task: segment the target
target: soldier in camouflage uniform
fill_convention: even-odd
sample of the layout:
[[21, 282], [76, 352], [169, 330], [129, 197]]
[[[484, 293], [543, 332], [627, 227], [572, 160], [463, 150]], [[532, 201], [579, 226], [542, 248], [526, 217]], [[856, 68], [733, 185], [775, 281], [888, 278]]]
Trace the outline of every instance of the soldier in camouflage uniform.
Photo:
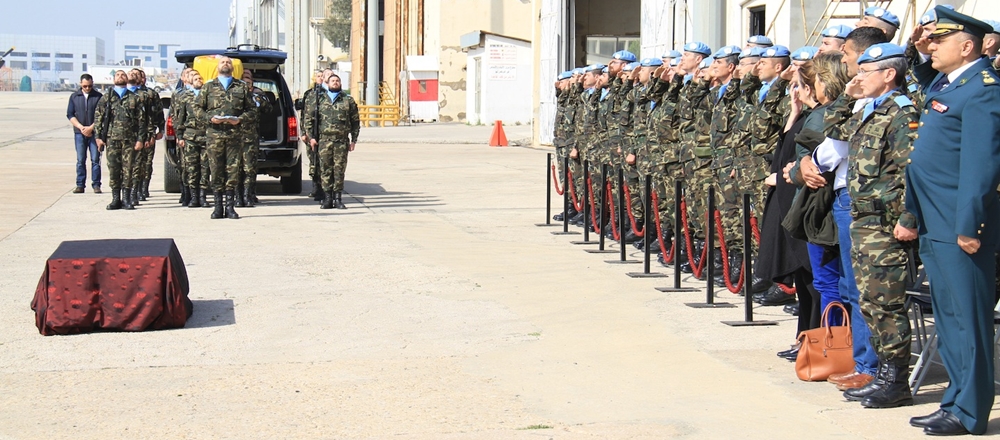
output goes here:
[[135, 209], [131, 197], [131, 185], [133, 181], [132, 174], [135, 153], [143, 147], [146, 132], [144, 108], [139, 97], [127, 89], [127, 74], [121, 69], [115, 72], [113, 91], [102, 96], [95, 110], [95, 134], [96, 142], [101, 151], [107, 150], [106, 155], [113, 200], [107, 207], [108, 210], [127, 209]]
[[858, 74], [852, 82], [872, 101], [853, 116], [855, 129], [850, 139], [850, 151], [847, 181], [852, 201], [850, 229], [854, 272], [861, 293], [860, 307], [873, 336], [872, 342], [881, 364], [879, 375], [873, 383], [878, 388], [864, 397], [861, 406], [883, 408], [913, 404], [908, 382], [911, 338], [910, 324], [905, 306], [907, 251], [892, 233], [897, 223], [907, 228], [916, 228], [916, 217], [904, 209], [904, 171], [917, 132], [919, 112], [902, 92], [908, 65], [901, 47], [888, 43], [870, 46], [859, 59]]
[[785, 124], [784, 115], [781, 104], [787, 94], [788, 80], [781, 77], [781, 73], [790, 66], [790, 52], [786, 47], [778, 45], [764, 50], [757, 66], [757, 75], [761, 80], [761, 86], [754, 104], [754, 110], [748, 121], [750, 140], [750, 151], [742, 166], [741, 183], [745, 191], [751, 192], [753, 199], [753, 208], [758, 224], [762, 224], [762, 219], [766, 189], [763, 181], [770, 175], [770, 160], [777, 144], [780, 133]]
[[177, 148], [176, 152], [177, 158], [177, 164], [176, 168], [179, 177], [180, 191], [181, 195], [178, 201], [182, 206], [189, 206], [191, 198], [191, 192], [188, 182], [188, 171], [185, 158], [184, 153], [180, 144], [183, 139], [179, 132], [176, 118], [179, 106], [183, 103], [185, 99], [191, 99], [188, 97], [192, 88], [189, 74], [194, 69], [186, 68], [181, 73], [180, 78], [183, 86], [173, 92], [171, 98], [171, 104], [168, 114], [168, 119], [174, 129]]
[[183, 175], [185, 179], [182, 183], [191, 195], [188, 202], [187, 206], [193, 208], [200, 207], [207, 202], [205, 194], [207, 181], [203, 174], [208, 172], [206, 149], [206, 121], [199, 108], [194, 105], [194, 101], [200, 94], [204, 84], [200, 74], [196, 71], [192, 71], [189, 75], [190, 87], [173, 100], [171, 111], [177, 139], [177, 144], [184, 168]]
[[[571, 153], [571, 158], [579, 158], [581, 165], [585, 160], [589, 163], [600, 162], [599, 152], [597, 148], [598, 139], [597, 126], [597, 119], [603, 84], [601, 82], [603, 65], [596, 64], [587, 67], [583, 76], [583, 86], [585, 90], [581, 92], [579, 106], [575, 119], [576, 146]], [[574, 173], [574, 179], [580, 191], [576, 192], [579, 204], [588, 203], [583, 197], [582, 187], [586, 184], [585, 171], [581, 168], [578, 173]], [[588, 226], [582, 224], [582, 211], [577, 219], [580, 226]]]
[[[557, 181], [565, 190], [566, 184], [563, 173], [564, 166], [569, 158], [569, 152], [572, 140], [572, 117], [570, 113], [573, 111], [571, 90], [573, 85], [571, 81], [572, 71], [566, 71], [558, 75], [555, 85], [555, 93], [557, 105], [554, 121], [553, 141], [556, 152]], [[563, 216], [567, 215], [571, 217], [576, 215], [576, 210], [572, 207], [572, 203], [567, 203], [563, 211], [552, 218], [557, 221], [563, 221]]]
[[[218, 77], [205, 84], [202, 90], [194, 100], [194, 105], [206, 121], [206, 142], [209, 153], [215, 208], [211, 216], [214, 219], [224, 218], [238, 219], [239, 215], [235, 212], [235, 189], [238, 183], [239, 166], [239, 156], [243, 149], [240, 117], [255, 107], [251, 98], [251, 93], [245, 83], [232, 77], [233, 67], [231, 59], [223, 56], [218, 58]], [[223, 205], [223, 193], [225, 193], [225, 202]]]
[[[301, 103], [297, 110], [301, 111], [299, 120], [304, 121], [306, 112], [314, 112], [310, 104], [316, 102], [314, 94], [325, 91], [323, 87], [329, 75], [334, 73], [331, 69], [324, 69], [315, 73], [314, 79], [315, 83], [313, 87], [305, 91], [299, 103]], [[318, 160], [314, 155], [310, 154], [309, 173], [310, 179], [314, 182], [318, 182], [319, 176], [316, 174], [315, 167]], [[314, 185], [308, 196], [313, 197], [315, 201], [320, 201], [324, 198], [322, 194], [316, 194], [323, 192], [319, 185]], [[300, 133], [301, 140], [308, 146], [309, 144], [309, 133]]]
[[[584, 120], [586, 112], [585, 97], [589, 96], [587, 89], [592, 88], [595, 81], [587, 74], [585, 68], [576, 68], [571, 81], [569, 107], [567, 114], [568, 131], [570, 142], [568, 147], [570, 160], [569, 169], [572, 179], [569, 183], [571, 189], [567, 188], [567, 191], [574, 191], [570, 194], [577, 194], [582, 195], [583, 187], [583, 152], [585, 148], [585, 135], [583, 131]], [[570, 223], [582, 225], [583, 212], [582, 208], [570, 219]], [[571, 196], [569, 204], [574, 203]]]
[[319, 149], [320, 167], [325, 196], [321, 209], [347, 209], [342, 200], [343, 183], [349, 152], [354, 150], [360, 132], [360, 120], [358, 107], [353, 98], [342, 91], [340, 77], [334, 74], [328, 78], [327, 87], [323, 95], [317, 94], [319, 102], [318, 121], [311, 112], [306, 114], [304, 125], [306, 131], [318, 134], [318, 139], [310, 138], [310, 148]]
[[244, 142], [246, 147], [241, 159], [241, 174], [243, 174], [242, 187], [243, 187], [242, 196], [237, 193], [237, 206], [242, 201], [246, 207], [253, 207], [258, 202], [256, 194], [257, 169], [260, 138], [260, 128], [263, 115], [269, 115], [272, 110], [272, 103], [261, 89], [253, 86], [253, 73], [249, 70], [244, 70], [243, 80], [251, 90], [251, 98], [256, 106], [248, 114], [246, 120], [242, 125]]
[[[647, 140], [650, 144], [649, 153], [657, 178], [657, 189], [660, 202], [657, 208], [660, 215], [661, 226], [666, 236], [670, 236], [675, 228], [675, 195], [674, 181], [683, 178], [683, 165], [678, 161], [677, 146], [679, 137], [677, 111], [683, 86], [683, 73], [679, 71], [680, 57], [674, 57], [668, 65], [657, 67], [653, 72], [650, 86], [646, 95], [651, 107], [649, 118]], [[665, 263], [664, 256], [660, 255], [659, 262]]]
[[[653, 182], [657, 181], [657, 177], [651, 150], [652, 144], [648, 141], [649, 129], [649, 118], [652, 108], [646, 95], [651, 83], [652, 71], [663, 64], [659, 58], [646, 58], [638, 62], [632, 63], [625, 68], [630, 69], [628, 76], [635, 84], [625, 97], [630, 103], [632, 109], [631, 122], [624, 132], [626, 148], [624, 162], [629, 165], [634, 167], [638, 177], [637, 182], [637, 191], [633, 191], [633, 206], [638, 205], [638, 211], [644, 220], [649, 216], [650, 230], [644, 231], [644, 237], [634, 244], [641, 250], [647, 240], [656, 240], [655, 214], [645, 211], [646, 204], [652, 202], [646, 200], [644, 179], [649, 176]], [[651, 242], [650, 249], [654, 252], [658, 252], [658, 244], [655, 248]], [[650, 205], [653, 210], [657, 207]], [[654, 183], [653, 190], [657, 188]], [[637, 214], [637, 220], [641, 217]]]
[[165, 120], [162, 103], [158, 92], [152, 89], [146, 88], [146, 74], [141, 70], [138, 72], [140, 81], [138, 89], [145, 95], [145, 100], [147, 105], [148, 129], [148, 140], [145, 147], [141, 153], [141, 167], [140, 171], [142, 177], [141, 186], [139, 190], [139, 200], [145, 201], [149, 196], [149, 186], [152, 174], [156, 141], [162, 139], [165, 129]]

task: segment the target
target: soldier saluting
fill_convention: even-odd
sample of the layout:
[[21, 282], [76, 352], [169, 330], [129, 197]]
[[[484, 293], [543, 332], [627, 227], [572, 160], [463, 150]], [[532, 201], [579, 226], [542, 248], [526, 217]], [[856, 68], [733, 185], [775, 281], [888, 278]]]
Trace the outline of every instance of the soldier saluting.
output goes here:
[[354, 150], [360, 130], [360, 119], [358, 107], [353, 98], [342, 91], [340, 77], [332, 73], [327, 80], [325, 90], [316, 92], [317, 112], [306, 112], [304, 123], [305, 132], [310, 133], [309, 145], [314, 150], [318, 150], [322, 186], [325, 196], [321, 209], [347, 209], [342, 202], [343, 181], [349, 152]]
[[[131, 186], [123, 188], [123, 182], [127, 185], [131, 185], [133, 181], [134, 159], [143, 147], [147, 132], [145, 110], [140, 97], [127, 89], [128, 78], [124, 70], [116, 70], [114, 77], [114, 90], [102, 96], [95, 111], [96, 142], [101, 151], [107, 150], [107, 162], [109, 170], [109, 182], [112, 189], [112, 202], [107, 206], [107, 210], [134, 209], [134, 205], [130, 195], [132, 190]], [[121, 198], [124, 190], [125, 197]]]

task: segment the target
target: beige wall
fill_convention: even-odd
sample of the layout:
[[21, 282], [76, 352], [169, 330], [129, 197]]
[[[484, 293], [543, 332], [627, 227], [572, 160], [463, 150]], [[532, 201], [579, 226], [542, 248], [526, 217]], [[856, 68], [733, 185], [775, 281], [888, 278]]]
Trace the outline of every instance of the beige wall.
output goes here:
[[[526, 40], [532, 40], [534, 22], [531, 2], [525, 3], [518, 0], [428, 0], [425, 4], [425, 12], [428, 16], [425, 31], [427, 54], [433, 54], [434, 48], [439, 48], [440, 71], [439, 76], [440, 121], [464, 121], [466, 114], [466, 70], [467, 54], [461, 50], [459, 40], [461, 35], [478, 30]], [[437, 2], [436, 16], [429, 5]]]

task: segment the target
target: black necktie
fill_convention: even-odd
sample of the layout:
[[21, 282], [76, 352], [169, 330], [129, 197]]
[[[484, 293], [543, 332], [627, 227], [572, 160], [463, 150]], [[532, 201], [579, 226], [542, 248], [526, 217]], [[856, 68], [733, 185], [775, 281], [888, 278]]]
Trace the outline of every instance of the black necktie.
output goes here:
[[940, 80], [935, 83], [931, 90], [933, 92], [937, 92], [942, 90], [946, 88], [950, 83], [950, 81], [946, 75], [940, 79]]

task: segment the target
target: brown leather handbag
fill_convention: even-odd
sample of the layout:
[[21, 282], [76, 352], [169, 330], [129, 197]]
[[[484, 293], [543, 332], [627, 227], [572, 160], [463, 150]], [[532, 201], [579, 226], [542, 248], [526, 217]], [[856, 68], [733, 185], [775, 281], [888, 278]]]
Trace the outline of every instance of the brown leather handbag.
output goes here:
[[[855, 365], [853, 357], [853, 342], [849, 316], [843, 305], [837, 302], [832, 302], [824, 310], [821, 321], [821, 327], [801, 332], [798, 337], [801, 347], [796, 359], [795, 368], [797, 376], [801, 381], [819, 381], [826, 380], [830, 375], [852, 371]], [[839, 308], [842, 312], [843, 324], [838, 326], [829, 326], [829, 319], [830, 311], [834, 308]]]

